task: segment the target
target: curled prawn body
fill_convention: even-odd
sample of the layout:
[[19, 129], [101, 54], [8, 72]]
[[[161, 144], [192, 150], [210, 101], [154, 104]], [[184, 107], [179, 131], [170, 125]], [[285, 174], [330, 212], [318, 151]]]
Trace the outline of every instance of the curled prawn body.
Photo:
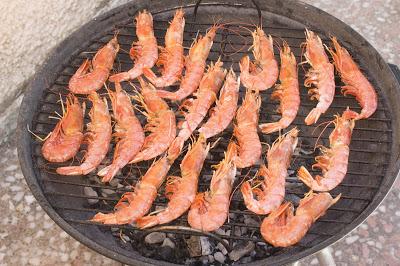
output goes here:
[[66, 108], [66, 112], [56, 126], [44, 143], [42, 147], [42, 154], [45, 159], [51, 162], [64, 162], [74, 157], [78, 151], [84, 137], [83, 130], [84, 115], [85, 109], [85, 103], [81, 106], [77, 98], [72, 94], [67, 97]]
[[134, 42], [129, 54], [130, 54], [131, 59], [135, 61], [133, 68], [126, 72], [119, 73], [111, 76], [109, 80], [112, 82], [120, 82], [134, 79], [138, 77], [143, 74], [143, 69], [147, 69], [152, 68], [155, 64], [158, 58], [158, 50], [156, 37], [154, 36], [153, 25], [153, 19], [152, 15], [148, 11], [144, 10], [137, 15], [135, 19], [136, 21], [136, 34], [138, 38], [138, 42]]
[[116, 92], [108, 91], [111, 99], [114, 117], [116, 121], [115, 130], [115, 135], [118, 141], [116, 145], [112, 164], [104, 168], [98, 172], [98, 175], [103, 177], [102, 182], [109, 182], [116, 174], [123, 167], [139, 152], [143, 144], [145, 136], [140, 122], [135, 115], [129, 95], [122, 89], [120, 83], [115, 83]]
[[165, 47], [161, 48], [161, 52], [157, 62], [157, 66], [163, 66], [163, 69], [161, 70], [162, 76], [158, 78], [151, 69], [143, 69], [143, 73], [146, 77], [154, 86], [159, 88], [168, 86], [172, 85], [180, 79], [184, 64], [183, 34], [185, 25], [184, 13], [182, 9], [178, 9], [168, 29], [165, 36]]
[[280, 105], [277, 111], [282, 114], [282, 118], [278, 122], [270, 123], [260, 124], [260, 127], [263, 133], [268, 134], [287, 128], [291, 124], [295, 118], [297, 114], [300, 104], [299, 86], [297, 68], [296, 60], [294, 55], [291, 51], [287, 43], [283, 43], [283, 48], [280, 52], [281, 62], [281, 68], [279, 76], [280, 82], [281, 84], [277, 85], [275, 91], [272, 93], [271, 98], [273, 100], [280, 100]]
[[350, 95], [355, 96], [362, 108], [361, 112], [355, 119], [357, 120], [367, 118], [371, 116], [375, 112], [377, 108], [377, 94], [374, 88], [364, 75], [362, 73], [357, 65], [352, 58], [348, 51], [340, 45], [335, 37], [332, 37], [332, 41], [334, 46], [335, 52], [333, 49], [329, 49], [329, 51], [333, 57], [335, 66], [340, 75], [342, 80], [346, 84], [342, 88], [342, 92], [345, 96]]
[[253, 54], [255, 59], [255, 63], [250, 62], [249, 56], [243, 57], [240, 62], [240, 68], [241, 72], [240, 77], [242, 83], [247, 89], [251, 89], [255, 90], [260, 91], [266, 90], [274, 85], [277, 81], [279, 72], [278, 68], [278, 64], [274, 56], [273, 41], [272, 36], [266, 36], [262, 28], [257, 27], [257, 29], [252, 33], [253, 39]]
[[185, 73], [181, 81], [180, 86], [178, 90], [174, 92], [163, 90], [158, 90], [157, 92], [160, 97], [175, 101], [180, 101], [192, 94], [198, 87], [200, 83], [203, 76], [206, 65], [206, 61], [212, 46], [217, 30], [220, 26], [215, 25], [207, 32], [205, 36], [200, 36], [192, 45], [189, 51], [189, 55], [186, 59], [185, 68]]
[[311, 226], [319, 217], [323, 216], [330, 206], [336, 203], [339, 199], [340, 195], [333, 199], [331, 195], [327, 192], [316, 194], [318, 193], [309, 192], [300, 202], [295, 215], [293, 212], [293, 205], [290, 203], [284, 203], [277, 209], [270, 213], [270, 215], [263, 220], [260, 230], [263, 237], [266, 241], [276, 247], [286, 247], [291, 246], [299, 242], [305, 235]]
[[191, 98], [186, 100], [180, 107], [188, 110], [184, 114], [185, 119], [180, 126], [180, 130], [177, 136], [169, 148], [168, 153], [169, 160], [175, 160], [179, 155], [183, 147], [185, 141], [190, 138], [191, 135], [205, 117], [209, 109], [216, 99], [216, 95], [221, 87], [226, 74], [226, 72], [222, 67], [223, 63], [219, 60], [214, 64], [210, 65], [207, 73], [204, 75], [197, 91], [194, 95], [197, 98]]
[[[287, 170], [290, 164], [291, 158], [298, 141], [298, 130], [294, 128], [282, 137], [278, 138], [270, 148], [267, 154], [268, 168], [264, 165], [261, 166], [258, 175], [264, 177], [264, 180], [260, 182], [261, 188], [252, 188], [250, 181], [245, 181], [241, 187], [241, 190], [246, 207], [251, 211], [257, 214], [265, 215], [278, 208], [284, 199], [285, 191], [285, 181], [288, 174]], [[253, 198], [255, 193], [257, 198]]]
[[236, 174], [236, 167], [234, 161], [237, 151], [237, 147], [235, 143], [231, 142], [228, 146], [228, 148], [225, 154], [225, 158], [217, 165], [217, 169], [214, 171], [210, 186], [210, 190], [207, 192], [197, 194], [188, 214], [188, 221], [191, 227], [204, 231], [212, 231], [216, 230], [222, 226], [227, 218], [229, 212], [230, 198], [233, 184]]
[[238, 108], [236, 116], [236, 121], [233, 134], [236, 138], [239, 146], [238, 151], [238, 155], [235, 160], [237, 168], [244, 168], [249, 167], [253, 165], [259, 160], [262, 150], [261, 143], [257, 132], [259, 112], [261, 101], [259, 94], [250, 90], [247, 90], [246, 94], [241, 106]]
[[306, 78], [304, 84], [307, 87], [311, 87], [308, 92], [311, 96], [311, 99], [317, 99], [318, 103], [316, 107], [312, 109], [305, 119], [305, 124], [310, 125], [316, 123], [321, 115], [327, 111], [334, 98], [335, 91], [334, 70], [334, 66], [329, 61], [327, 54], [325, 53], [323, 44], [319, 36], [312, 31], [306, 30], [306, 51], [304, 55], [311, 68], [306, 74]]
[[220, 133], [226, 129], [233, 119], [236, 112], [238, 102], [239, 94], [239, 87], [240, 81], [237, 79], [235, 74], [232, 69], [231, 69], [227, 75], [223, 86], [220, 92], [220, 94], [215, 107], [211, 109], [210, 116], [206, 123], [202, 125], [198, 131], [203, 134], [206, 138], [210, 138]]
[[312, 176], [304, 166], [299, 169], [298, 174], [299, 179], [313, 190], [316, 191], [330, 191], [340, 184], [343, 180], [347, 172], [349, 153], [349, 147], [353, 128], [355, 123], [353, 118], [357, 117], [357, 113], [354, 112], [347, 109], [342, 116], [337, 116], [334, 121], [335, 127], [329, 138], [330, 142], [330, 148], [321, 147], [322, 155], [315, 158], [317, 163], [312, 166], [313, 169], [318, 168], [322, 169], [323, 176], [317, 175], [314, 179]]
[[166, 157], [163, 157], [156, 162], [148, 169], [146, 173], [136, 185], [134, 191], [125, 193], [116, 205], [114, 212], [109, 214], [97, 213], [90, 221], [99, 222], [105, 224], [127, 224], [135, 221], [146, 214], [150, 209], [157, 196], [157, 191], [164, 181], [170, 166]]
[[87, 126], [88, 131], [85, 135], [85, 140], [88, 144], [87, 150], [82, 164], [78, 166], [72, 166], [60, 167], [56, 169], [56, 173], [63, 175], [86, 175], [95, 169], [105, 157], [108, 151], [112, 135], [111, 119], [108, 108], [107, 102], [105, 98], [101, 99], [96, 92], [92, 92], [87, 98], [92, 102], [92, 108], [89, 113], [91, 121]]
[[146, 110], [147, 122], [145, 130], [151, 132], [145, 139], [141, 150], [129, 163], [136, 163], [142, 161], [149, 160], [164, 153], [172, 143], [176, 136], [176, 120], [174, 112], [170, 109], [168, 105], [164, 100], [157, 96], [156, 90], [153, 85], [146, 82], [141, 78], [139, 78], [141, 86], [141, 94], [137, 98], [142, 104]]
[[69, 82], [69, 90], [76, 94], [89, 94], [100, 89], [104, 84], [107, 80], [110, 72], [113, 66], [114, 61], [119, 50], [119, 46], [116, 35], [114, 38], [110, 40], [107, 44], [98, 51], [91, 62], [89, 59], [86, 59], [71, 78]]
[[166, 191], [166, 195], [169, 200], [167, 207], [163, 210], [155, 215], [151, 215], [143, 217], [137, 220], [137, 224], [139, 228], [148, 228], [160, 224], [164, 224], [174, 220], [180, 216], [189, 209], [195, 198], [197, 192], [198, 182], [198, 177], [203, 166], [204, 161], [208, 153], [210, 146], [206, 144], [206, 140], [203, 135], [200, 135], [198, 139], [188, 151], [180, 165], [181, 173], [181, 177], [169, 177], [167, 181]]

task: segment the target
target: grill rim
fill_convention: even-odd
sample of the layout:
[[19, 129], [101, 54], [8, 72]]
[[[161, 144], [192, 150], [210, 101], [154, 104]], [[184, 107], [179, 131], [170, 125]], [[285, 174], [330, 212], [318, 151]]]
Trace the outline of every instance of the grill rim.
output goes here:
[[[66, 62], [65, 56], [72, 57], [78, 48], [86, 44], [82, 40], [90, 40], [101, 34], [101, 29], [97, 35], [96, 30], [123, 17], [129, 16], [133, 18], [137, 11], [145, 8], [154, 13], [164, 12], [178, 8], [182, 6], [190, 10], [195, 7], [197, 1], [184, 1], [167, 0], [158, 2], [136, 1], [125, 4], [93, 19], [74, 32], [49, 53], [49, 57], [28, 85], [20, 108], [17, 129], [17, 149], [22, 172], [30, 189], [40, 205], [52, 219], [59, 226], [78, 241], [97, 252], [115, 260], [132, 265], [177, 265], [168, 262], [156, 260], [142, 256], [138, 256], [134, 259], [111, 250], [85, 236], [60, 216], [50, 204], [38, 181], [36, 170], [33, 166], [31, 144], [31, 136], [26, 129], [26, 125], [30, 125], [38, 106], [36, 104], [42, 95], [43, 90], [47, 88], [48, 83], [55, 81], [57, 72], [64, 66], [59, 62]], [[361, 224], [379, 205], [389, 192], [399, 174], [400, 164], [399, 144], [400, 110], [395, 109], [394, 101], [400, 98], [400, 85], [389, 66], [374, 48], [359, 34], [348, 25], [331, 15], [313, 6], [294, 0], [282, 2], [278, 0], [269, 0], [265, 1], [258, 1], [262, 11], [278, 14], [300, 22], [308, 27], [315, 25], [324, 30], [331, 29], [339, 39], [345, 40], [349, 46], [355, 47], [361, 52], [363, 60], [367, 62], [369, 73], [379, 83], [379, 87], [385, 90], [384, 100], [388, 105], [388, 112], [392, 122], [391, 147], [391, 157], [386, 173], [373, 199], [360, 215], [338, 233], [314, 246], [289, 256], [278, 256], [274, 259], [269, 259], [269, 263], [278, 265], [290, 263], [315, 253], [341, 239]], [[202, 1], [199, 7], [201, 13], [201, 6], [221, 5], [237, 8], [255, 8], [250, 0], [248, 4], [242, 3], [238, 4], [231, 1]], [[264, 259], [249, 263], [248, 265], [263, 265]], [[379, 75], [372, 71], [373, 68], [380, 69]]]

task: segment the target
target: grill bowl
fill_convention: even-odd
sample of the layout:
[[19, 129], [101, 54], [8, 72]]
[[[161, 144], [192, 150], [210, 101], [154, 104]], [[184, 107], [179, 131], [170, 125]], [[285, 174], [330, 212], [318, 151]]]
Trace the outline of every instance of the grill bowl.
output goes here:
[[[167, 265], [171, 263], [146, 257], [134, 249], [135, 245], [126, 245], [112, 235], [109, 226], [94, 225], [86, 221], [99, 209], [109, 211], [126, 188], [118, 189], [116, 195], [98, 197], [101, 203], [94, 207], [87, 204], [88, 197], [82, 192], [87, 185], [99, 191], [104, 187], [116, 191], [114, 187], [100, 185], [90, 180], [95, 174], [84, 177], [65, 177], [54, 174], [55, 164], [47, 164], [40, 155], [40, 145], [27, 130], [27, 126], [39, 135], [47, 135], [57, 122], [47, 119], [55, 110], [60, 111], [59, 94], [65, 97], [69, 78], [89, 52], [94, 52], [111, 38], [115, 30], [119, 30], [119, 42], [124, 50], [129, 50], [131, 42], [135, 39], [133, 18], [138, 11], [146, 8], [153, 14], [156, 35], [161, 46], [167, 25], [175, 10], [182, 5], [186, 13], [185, 44], [187, 48], [199, 30], [202, 34], [212, 23], [213, 19], [223, 18], [224, 22], [236, 21], [256, 24], [259, 20], [257, 9], [251, 1], [211, 1], [203, 2], [198, 6], [196, 19], [194, 15], [195, 1], [175, 1], [167, 0], [150, 4], [146, 1], [136, 1], [117, 8], [93, 20], [74, 33], [55, 49], [29, 86], [21, 106], [18, 124], [18, 151], [22, 170], [32, 192], [49, 216], [68, 233], [89, 247], [109, 257], [125, 263], [141, 265], [148, 264]], [[369, 119], [357, 122], [352, 140], [348, 174], [342, 184], [332, 192], [333, 196], [342, 193], [342, 199], [314, 224], [310, 231], [298, 245], [284, 249], [270, 249], [270, 254], [248, 265], [286, 264], [316, 252], [340, 239], [361, 223], [379, 204], [388, 192], [396, 177], [399, 167], [399, 111], [396, 107], [400, 97], [400, 87], [389, 67], [369, 43], [347, 25], [318, 9], [296, 1], [260, 1], [259, 6], [265, 32], [272, 35], [279, 45], [283, 39], [287, 41], [296, 55], [297, 62], [301, 61], [301, 44], [304, 40], [304, 27], [318, 32], [326, 44], [330, 44], [328, 37], [333, 34], [348, 49], [377, 90], [379, 96], [378, 111]], [[251, 36], [247, 32], [246, 41], [229, 30], [219, 32], [208, 61], [215, 61], [221, 55], [227, 69], [232, 64], [237, 72], [237, 63], [247, 49], [232, 55], [240, 47], [251, 44]], [[225, 229], [234, 232], [237, 227], [253, 230], [255, 239], [249, 234], [238, 237], [232, 234], [224, 237], [232, 244], [236, 241], [253, 240], [262, 241], [257, 228], [245, 225], [241, 220], [244, 215], [252, 215], [255, 220], [259, 217], [246, 211], [240, 197], [240, 193], [236, 192], [229, 212], [237, 217], [224, 225]], [[308, 99], [306, 89], [301, 85], [301, 106], [298, 116], [293, 124], [300, 129], [300, 141], [304, 149], [312, 149], [318, 134], [318, 130], [313, 134], [314, 126], [306, 127], [302, 121], [315, 104]], [[201, 175], [199, 190], [204, 191], [209, 183], [205, 179], [211, 175], [211, 165], [219, 161], [230, 137], [230, 131], [222, 134], [223, 140], [211, 152], [211, 159], [207, 160]], [[335, 78], [338, 86], [334, 102], [328, 113], [323, 116], [320, 122], [331, 120], [333, 115], [342, 111], [348, 106], [357, 111], [359, 107], [354, 99], [340, 96], [340, 78]], [[132, 168], [126, 167], [117, 178], [126, 184], [133, 184], [148, 166], [147, 162]], [[263, 102], [259, 122], [276, 120], [276, 105], [269, 100], [270, 91], [262, 94]], [[287, 194], [289, 199], [298, 199], [307, 190], [293, 175], [287, 179]], [[291, 170], [297, 170], [301, 163], [309, 169], [315, 155], [298, 154], [293, 160]], [[126, 53], [120, 52], [114, 69], [127, 69], [133, 64]], [[119, 226], [123, 231], [137, 235], [142, 233], [129, 226]], [[332, 128], [328, 128], [322, 135], [320, 144], [328, 145], [327, 138]], [[278, 135], [273, 133], [271, 136], [260, 136], [263, 142], [271, 143]], [[153, 207], [165, 205], [165, 199], [159, 196]], [[235, 184], [239, 183], [248, 171], [241, 171]], [[304, 80], [304, 70], [299, 68], [300, 86]], [[187, 225], [185, 217], [173, 223], [179, 225]], [[177, 235], [194, 234], [187, 231], [173, 232]], [[171, 171], [178, 169], [179, 158]], [[127, 92], [133, 93], [132, 89], [125, 85]], [[234, 30], [235, 26], [227, 26]], [[108, 158], [112, 156], [111, 149]]]

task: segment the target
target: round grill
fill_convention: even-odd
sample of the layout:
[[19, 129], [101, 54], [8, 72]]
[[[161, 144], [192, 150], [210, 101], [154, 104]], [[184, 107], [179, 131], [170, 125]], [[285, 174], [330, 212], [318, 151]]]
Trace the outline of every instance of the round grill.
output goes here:
[[[399, 110], [394, 110], [395, 102], [399, 100], [399, 87], [388, 67], [377, 53], [365, 40], [343, 23], [317, 9], [298, 2], [263, 1], [259, 6], [262, 17], [258, 18], [258, 11], [252, 2], [203, 2], [199, 5], [195, 16], [195, 5], [190, 1], [183, 1], [186, 21], [184, 46], [188, 48], [198, 33], [204, 33], [214, 22], [237, 22], [227, 24], [216, 37], [208, 62], [215, 61], [221, 56], [225, 68], [232, 66], [238, 75], [238, 63], [253, 42], [250, 34], [237, 26], [244, 23], [258, 24], [261, 20], [265, 32], [272, 35], [276, 43], [275, 54], [279, 60], [278, 47], [286, 40], [300, 63], [305, 26], [318, 33], [326, 45], [331, 46], [329, 36], [334, 34], [349, 51], [378, 92], [379, 98], [378, 109], [371, 118], [357, 122], [353, 133], [348, 172], [343, 182], [331, 192], [332, 196], [342, 194], [340, 201], [329, 209], [312, 227], [304, 238], [295, 246], [288, 248], [275, 248], [264, 244], [257, 224], [249, 224], [244, 221], [250, 217], [258, 223], [264, 218], [246, 210], [239, 190], [234, 193], [230, 209], [229, 219], [220, 231], [208, 238], [212, 245], [218, 244], [219, 239], [226, 239], [230, 247], [248, 241], [256, 243], [255, 254], [251, 259], [254, 264], [286, 264], [313, 253], [338, 240], [362, 222], [383, 199], [394, 181], [398, 170], [399, 146], [398, 136]], [[87, 176], [68, 177], [56, 175], [55, 169], [62, 164], [51, 164], [45, 161], [41, 154], [41, 143], [26, 131], [27, 125], [37, 135], [46, 136], [58, 121], [47, 118], [56, 112], [61, 113], [60, 96], [65, 100], [69, 79], [85, 58], [91, 58], [96, 51], [111, 39], [117, 30], [121, 50], [114, 65], [114, 71], [125, 71], [133, 66], [128, 54], [132, 42], [136, 40], [133, 18], [140, 9], [147, 8], [154, 16], [154, 29], [159, 45], [163, 45], [164, 35], [176, 8], [180, 7], [181, 2], [166, 0], [149, 6], [147, 1], [137, 1], [114, 10], [92, 21], [73, 34], [56, 49], [32, 83], [26, 94], [21, 108], [19, 122], [19, 155], [22, 168], [31, 190], [48, 214], [63, 228], [78, 240], [105, 255], [125, 263], [142, 265], [146, 263], [162, 265], [195, 263], [196, 258], [190, 258], [185, 242], [188, 237], [200, 234], [189, 230], [151, 229], [172, 234], [181, 253], [166, 261], [155, 249], [145, 245], [143, 239], [149, 231], [142, 231], [130, 226], [111, 226], [94, 224], [88, 221], [97, 211], [110, 212], [123, 193], [129, 190], [146, 171], [151, 161], [125, 167], [116, 178], [121, 185], [116, 186], [97, 183], [95, 171]], [[286, 180], [286, 199], [296, 204], [308, 190], [296, 177], [295, 172], [302, 164], [310, 170], [318, 151], [314, 151], [314, 145], [323, 127], [305, 126], [304, 118], [316, 104], [308, 99], [307, 90], [303, 85], [305, 70], [300, 65], [299, 74], [301, 97], [301, 108], [291, 127], [296, 126], [300, 129], [299, 148], [293, 157], [289, 176]], [[212, 173], [212, 167], [222, 159], [232, 132], [231, 127], [222, 134], [217, 146], [211, 150], [200, 175], [199, 191], [207, 190]], [[333, 104], [319, 122], [329, 121], [348, 107], [358, 112], [360, 108], [354, 98], [342, 96], [340, 92], [341, 79], [336, 76], [337, 90]], [[270, 101], [271, 90], [262, 93], [262, 107], [260, 113], [260, 123], [275, 121], [281, 116], [276, 112], [277, 104]], [[246, 177], [253, 177], [258, 167], [237, 172], [235, 187]], [[166, 205], [163, 185], [151, 211]], [[320, 136], [318, 144], [329, 146], [328, 137], [333, 128], [331, 124]], [[266, 135], [260, 134], [261, 142], [272, 143], [279, 134]], [[188, 227], [186, 214], [170, 224]], [[180, 156], [168, 174], [179, 175]], [[85, 187], [91, 187], [99, 196], [89, 196], [84, 193]], [[112, 161], [113, 144], [104, 165]], [[125, 90], [133, 95], [132, 87], [128, 84], [123, 84]], [[142, 115], [136, 112], [143, 125], [147, 122]], [[86, 101], [89, 109], [91, 104], [83, 97], [80, 101]], [[170, 103], [171, 108], [177, 109], [177, 104]], [[124, 235], [130, 237], [130, 242], [125, 241]], [[90, 205], [88, 200], [99, 201]], [[245, 90], [241, 86], [241, 97]], [[107, 94], [103, 88], [99, 93]], [[83, 157], [79, 153], [77, 161]], [[208, 140], [214, 142], [216, 138]]]

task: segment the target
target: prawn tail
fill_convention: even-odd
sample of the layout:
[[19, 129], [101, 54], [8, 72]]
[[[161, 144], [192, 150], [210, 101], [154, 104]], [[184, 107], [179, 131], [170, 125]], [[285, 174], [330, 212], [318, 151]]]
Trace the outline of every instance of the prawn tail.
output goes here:
[[259, 126], [261, 130], [264, 134], [270, 134], [274, 132], [278, 131], [282, 129], [282, 126], [280, 122], [273, 122], [275, 123], [270, 123], [260, 124]]
[[318, 120], [322, 113], [320, 109], [319, 108], [315, 108], [313, 109], [312, 109], [305, 119], [306, 126], [307, 125], [315, 124]]
[[313, 183], [314, 183], [314, 179], [307, 169], [303, 166], [302, 165], [298, 171], [297, 175], [300, 180], [309, 187], [311, 188]]
[[175, 92], [165, 91], [167, 90], [163, 90], [159, 89], [161, 90], [157, 90], [157, 96], [159, 96], [159, 97], [168, 99], [172, 100], [176, 100], [176, 96]]
[[157, 216], [147, 216], [140, 218], [137, 220], [136, 221], [136, 225], [140, 228], [142, 229], [152, 227], [159, 224], [159, 220], [158, 220]]
[[155, 73], [150, 69], [144, 69], [142, 70], [144, 75], [153, 85], [158, 85], [156, 84], [158, 79]]
[[103, 183], [108, 182], [110, 182], [117, 173], [118, 172], [120, 168], [113, 164], [110, 164], [112, 165], [107, 166], [99, 171], [97, 175], [103, 177], [102, 180]]
[[106, 224], [118, 224], [117, 218], [115, 213], [111, 213], [105, 214], [100, 212], [96, 214], [90, 221], [95, 222]]
[[239, 65], [240, 67], [241, 72], [249, 72], [250, 66], [250, 60], [249, 56], [244, 56], [240, 61]]
[[89, 173], [93, 170], [95, 169], [95, 167], [87, 165], [86, 166], [82, 164], [83, 165], [78, 166], [74, 166], [60, 167], [56, 169], [56, 172], [61, 175], [85, 175]]
[[130, 76], [128, 72], [120, 72], [122, 73], [115, 74], [109, 77], [109, 81], [112, 82], [119, 82], [117, 83], [125, 81], [130, 80]]

